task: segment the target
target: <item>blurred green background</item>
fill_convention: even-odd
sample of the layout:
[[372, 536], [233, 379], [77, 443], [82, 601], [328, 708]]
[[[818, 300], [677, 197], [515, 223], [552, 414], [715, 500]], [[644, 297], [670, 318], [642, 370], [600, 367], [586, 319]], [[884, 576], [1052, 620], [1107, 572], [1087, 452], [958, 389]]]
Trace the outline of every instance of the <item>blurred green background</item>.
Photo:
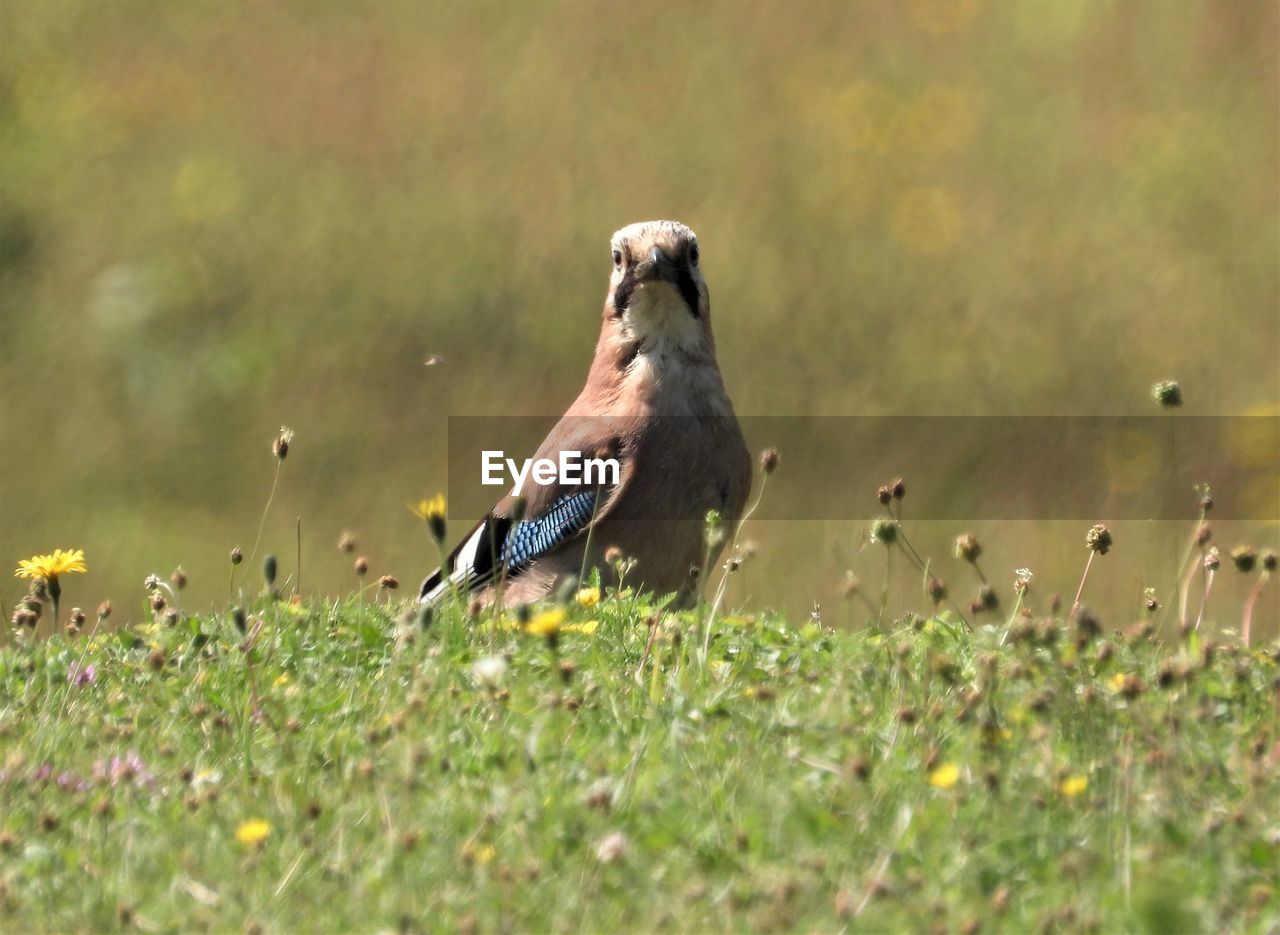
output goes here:
[[[66, 583], [68, 605], [112, 597], [124, 616], [139, 616], [142, 576], [185, 566], [191, 606], [225, 599], [228, 549], [251, 546], [275, 466], [268, 446], [281, 423], [297, 431], [263, 541], [292, 575], [295, 517], [303, 518], [303, 590], [336, 593], [355, 581], [335, 541], [349, 528], [374, 566], [413, 588], [432, 562], [421, 526], [403, 505], [444, 485], [447, 416], [559, 413], [578, 391], [595, 341], [614, 228], [640, 218], [679, 217], [700, 233], [725, 378], [741, 414], [1149, 414], [1152, 381], [1178, 377], [1194, 414], [1280, 414], [1278, 3], [923, 0], [845, 3], [204, 3], [8, 2], [0, 5], [0, 313], [2, 429], [0, 555], [5, 563], [59, 546], [86, 549], [91, 575]], [[769, 523], [748, 531], [760, 548], [731, 597], [842, 617], [841, 582], [850, 568], [877, 594], [883, 561], [858, 523]], [[988, 572], [1007, 595], [1014, 567], [1032, 566], [1039, 591], [1072, 591], [1085, 556], [1081, 523], [980, 523]], [[1091, 587], [1109, 624], [1135, 613], [1143, 585], [1163, 585], [1190, 525], [1126, 523]], [[960, 597], [974, 584], [948, 554], [955, 524], [926, 524], [914, 534]], [[1277, 545], [1276, 524], [1236, 523], [1219, 529], [1220, 544]], [[1212, 605], [1234, 621], [1247, 582], [1224, 574]], [[1258, 608], [1263, 632], [1275, 632], [1278, 586]], [[915, 578], [899, 573], [900, 604], [919, 603]]]

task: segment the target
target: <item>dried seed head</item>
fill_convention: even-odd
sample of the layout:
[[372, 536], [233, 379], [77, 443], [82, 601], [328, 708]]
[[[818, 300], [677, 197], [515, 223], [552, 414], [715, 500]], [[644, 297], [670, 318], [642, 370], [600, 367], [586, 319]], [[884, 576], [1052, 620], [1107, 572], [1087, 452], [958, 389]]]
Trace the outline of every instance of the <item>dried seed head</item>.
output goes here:
[[931, 575], [926, 585], [926, 594], [935, 607], [940, 605], [947, 595], [947, 589], [945, 584], [941, 579]]
[[617, 545], [607, 547], [604, 553], [604, 561], [610, 565], [615, 565], [622, 561], [624, 557], [624, 553]]
[[899, 477], [890, 485], [891, 493], [894, 500], [903, 500], [905, 496], [905, 487], [903, 478]]
[[513, 524], [517, 523], [524, 519], [526, 515], [528, 507], [528, 501], [526, 497], [522, 496], [514, 496], [510, 505], [510, 517]]
[[244, 556], [242, 550], [238, 547], [233, 547], [230, 552], [230, 562], [233, 566], [237, 566], [242, 563]]
[[1076, 633], [1077, 645], [1083, 646], [1090, 642], [1100, 634], [1102, 626], [1098, 618], [1084, 605], [1079, 605], [1072, 614], [1072, 620]]
[[163, 619], [166, 626], [171, 627], [175, 627], [179, 621], [179, 614], [177, 610], [170, 608], [165, 613]]
[[188, 581], [185, 571], [180, 566], [172, 572], [170, 580], [172, 585], [176, 590], [180, 590], [184, 589]]
[[722, 515], [718, 510], [712, 509], [707, 512], [705, 519], [704, 537], [708, 547], [713, 549], [723, 543], [725, 536], [724, 524]]
[[1154, 588], [1146, 588], [1144, 594], [1144, 605], [1147, 611], [1153, 613], [1159, 609], [1160, 605]]
[[274, 455], [279, 461], [283, 461], [287, 456], [289, 451], [289, 447], [294, 437], [294, 432], [286, 426], [282, 426], [279, 433], [273, 442], [272, 447], [272, 451]]
[[247, 623], [245, 613], [241, 607], [233, 607], [230, 612], [232, 621], [237, 630], [243, 635], [246, 631], [247, 627]]
[[338, 549], [345, 554], [350, 554], [356, 549], [356, 542], [353, 536], [348, 532], [343, 532], [338, 543]]
[[263, 576], [265, 581], [268, 586], [274, 585], [278, 572], [278, 563], [276, 558], [273, 554], [269, 554], [264, 558], [263, 567]]
[[164, 610], [166, 603], [163, 593], [158, 590], [152, 592], [149, 602], [152, 610], [158, 614]]
[[1154, 384], [1152, 388], [1152, 397], [1161, 407], [1172, 408], [1181, 406], [1183, 401], [1180, 386], [1176, 381], [1161, 381]]
[[761, 453], [759, 462], [761, 471], [766, 475], [772, 474], [776, 470], [780, 463], [780, 453], [778, 449], [774, 447], [768, 447]]
[[364, 556], [358, 556], [354, 563], [354, 569], [356, 574], [361, 577], [365, 576], [367, 574], [369, 565], [368, 559]]
[[1212, 537], [1212, 530], [1210, 524], [1206, 523], [1202, 523], [1197, 530], [1195, 538], [1196, 545], [1202, 547], [1208, 543]]
[[1262, 553], [1261, 560], [1264, 571], [1273, 573], [1276, 569], [1278, 560], [1276, 551], [1272, 550], [1267, 550]]
[[982, 609], [994, 611], [999, 605], [999, 598], [994, 588], [989, 585], [983, 585], [979, 591], [978, 600]]
[[890, 503], [892, 499], [892, 488], [888, 485], [881, 485], [877, 490], [877, 501], [883, 505], [886, 505]]
[[144, 580], [144, 588], [148, 591], [154, 591], [158, 589], [160, 585], [159, 579], [155, 574], [150, 574]]
[[105, 620], [110, 617], [112, 610], [112, 606], [110, 600], [103, 600], [97, 608], [97, 616], [99, 620]]
[[961, 559], [969, 563], [975, 563], [982, 553], [982, 546], [976, 537], [971, 533], [966, 532], [956, 537], [954, 550], [956, 558]]
[[399, 588], [399, 583], [397, 579], [390, 575], [384, 575], [379, 578], [378, 587], [384, 590], [393, 590]]
[[1126, 675], [1120, 687], [1119, 693], [1123, 698], [1130, 701], [1142, 694], [1146, 687], [1142, 679], [1135, 675]]
[[1230, 554], [1236, 569], [1243, 573], [1250, 573], [1255, 569], [1257, 562], [1257, 555], [1254, 549], [1246, 545], [1241, 545], [1233, 549]]
[[82, 627], [86, 620], [86, 616], [80, 607], [73, 607], [70, 613], [69, 623], [76, 628]]
[[1205, 555], [1203, 559], [1203, 566], [1206, 570], [1215, 571], [1220, 567], [1221, 562], [1219, 550], [1215, 547], [1211, 547]]
[[1015, 593], [1021, 596], [1027, 593], [1030, 587], [1030, 583], [1035, 574], [1028, 568], [1020, 568], [1015, 571], [1015, 578], [1013, 586]]
[[1107, 554], [1113, 543], [1113, 538], [1108, 528], [1102, 524], [1094, 524], [1086, 535], [1086, 545], [1090, 550], [1103, 555]]

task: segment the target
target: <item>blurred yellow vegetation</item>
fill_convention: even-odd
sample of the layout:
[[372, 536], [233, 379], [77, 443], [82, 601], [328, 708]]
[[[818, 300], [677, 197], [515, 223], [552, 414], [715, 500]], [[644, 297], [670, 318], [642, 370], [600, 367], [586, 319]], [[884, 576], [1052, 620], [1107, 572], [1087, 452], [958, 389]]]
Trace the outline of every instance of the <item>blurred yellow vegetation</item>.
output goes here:
[[893, 208], [891, 223], [893, 235], [898, 241], [914, 251], [924, 254], [941, 254], [950, 250], [961, 233], [962, 225], [961, 211], [954, 197], [942, 188], [929, 186], [911, 189], [900, 195]]
[[913, 22], [927, 32], [938, 35], [954, 33], [962, 29], [973, 19], [979, 8], [979, 0], [908, 0], [906, 7]]
[[187, 158], [177, 171], [173, 184], [174, 205], [178, 215], [188, 221], [210, 221], [228, 216], [238, 208], [241, 200], [241, 185], [234, 167], [230, 162], [216, 154], [199, 154]]

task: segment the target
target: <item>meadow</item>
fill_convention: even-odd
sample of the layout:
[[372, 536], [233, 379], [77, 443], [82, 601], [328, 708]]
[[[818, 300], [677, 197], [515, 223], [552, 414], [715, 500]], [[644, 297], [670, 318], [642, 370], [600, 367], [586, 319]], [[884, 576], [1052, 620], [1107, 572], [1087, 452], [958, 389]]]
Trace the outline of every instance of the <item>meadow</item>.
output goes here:
[[[83, 582], [71, 574], [33, 581], [0, 660], [0, 926], [10, 930], [604, 930], [1271, 931], [1280, 920], [1280, 644], [1249, 645], [1249, 612], [1277, 569], [1275, 552], [1218, 554], [1197, 525], [1184, 564], [1188, 586], [1232, 565], [1255, 581], [1241, 627], [1203, 619], [1205, 603], [1192, 600], [1172, 614], [1152, 595], [1120, 625], [1105, 624], [1080, 598], [1113, 536], [1100, 524], [1083, 535], [1084, 577], [1069, 609], [1020, 569], [1011, 606], [955, 607], [925, 559], [915, 611], [854, 594], [860, 627], [722, 609], [723, 583], [754, 560], [733, 547], [709, 602], [675, 613], [659, 597], [585, 584], [541, 605], [483, 611], [452, 601], [430, 614], [397, 597], [398, 581], [382, 575], [341, 599], [302, 601], [272, 555], [237, 581], [241, 602], [214, 613], [184, 612], [185, 573], [149, 577], [139, 592], [138, 623], [113, 627], [114, 607], [66, 611], [63, 631], [37, 639], [37, 627]], [[891, 483], [873, 544], [904, 563], [918, 560]], [[969, 533], [956, 538], [956, 557], [981, 575], [982, 543]]]

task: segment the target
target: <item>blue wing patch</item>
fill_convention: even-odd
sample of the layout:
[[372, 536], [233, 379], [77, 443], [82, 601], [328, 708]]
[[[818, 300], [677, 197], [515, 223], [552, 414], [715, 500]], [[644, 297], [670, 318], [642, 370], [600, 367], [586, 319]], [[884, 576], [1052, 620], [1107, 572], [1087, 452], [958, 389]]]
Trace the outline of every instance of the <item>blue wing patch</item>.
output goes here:
[[510, 531], [504, 543], [501, 560], [506, 562], [509, 573], [517, 572], [542, 555], [552, 550], [573, 536], [590, 523], [596, 509], [597, 491], [588, 490], [563, 496], [556, 500], [546, 512], [537, 518], [520, 522]]

